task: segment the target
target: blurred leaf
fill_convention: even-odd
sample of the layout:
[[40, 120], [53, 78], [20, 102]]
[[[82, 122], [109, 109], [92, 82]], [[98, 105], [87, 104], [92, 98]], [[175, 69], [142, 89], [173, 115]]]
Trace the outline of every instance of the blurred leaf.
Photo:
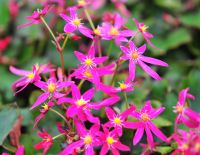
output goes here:
[[200, 9], [198, 12], [192, 13], [188, 13], [180, 17], [180, 21], [185, 25], [191, 27], [195, 27], [200, 29]]
[[3, 142], [8, 135], [12, 128], [12, 127], [17, 119], [18, 115], [16, 109], [10, 108], [6, 108], [1, 111], [0, 112], [0, 132], [1, 130], [0, 135], [0, 144], [1, 146]]
[[182, 7], [182, 5], [180, 4], [182, 4], [180, 0], [175, 0], [177, 1], [171, 0], [154, 0], [155, 4], [157, 4], [159, 6], [169, 9], [173, 11], [177, 11], [181, 9]]
[[170, 153], [173, 149], [169, 146], [159, 146], [155, 148], [156, 152], [158, 152], [162, 154], [166, 154]]
[[160, 116], [152, 120], [152, 121], [158, 128], [170, 126], [172, 125], [172, 122], [167, 119], [164, 118]]
[[23, 120], [22, 125], [25, 126], [30, 125], [30, 123], [32, 120], [33, 119], [30, 111], [28, 108], [22, 108], [21, 107], [20, 112], [23, 116], [24, 119]]
[[3, 28], [1, 29], [6, 29], [8, 24], [9, 18], [10, 16], [8, 6], [8, 1], [6, 0], [0, 0], [0, 29]]

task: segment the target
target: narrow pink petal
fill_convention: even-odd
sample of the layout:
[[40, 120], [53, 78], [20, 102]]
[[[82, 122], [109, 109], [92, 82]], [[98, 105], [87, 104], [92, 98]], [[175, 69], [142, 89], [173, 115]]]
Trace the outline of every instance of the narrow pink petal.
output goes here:
[[80, 52], [76, 51], [74, 53], [77, 59], [81, 62], [83, 62], [86, 57], [85, 55]]
[[29, 71], [18, 69], [12, 66], [10, 66], [9, 69], [11, 72], [17, 75], [24, 76], [26, 76], [30, 73], [32, 72]]
[[85, 155], [95, 155], [94, 151], [92, 147], [93, 146], [89, 146], [85, 148]]
[[33, 127], [33, 129], [36, 127], [39, 122], [45, 115], [46, 114], [42, 113], [40, 115], [36, 117]]
[[84, 144], [83, 140], [79, 140], [79, 141], [74, 142], [69, 145], [68, 144], [66, 148], [65, 146], [65, 149], [60, 152], [59, 155], [68, 155], [73, 153], [76, 148], [79, 148], [83, 146]]
[[122, 151], [130, 151], [130, 148], [127, 146], [123, 144], [119, 141], [115, 143], [114, 142], [114, 146], [118, 149]]
[[136, 111], [133, 111], [131, 114], [132, 116], [138, 119], [140, 119], [140, 113]]
[[67, 103], [74, 104], [75, 102], [75, 100], [71, 98], [60, 98], [57, 103], [59, 105], [63, 103]]
[[200, 118], [200, 114], [194, 111], [189, 108], [185, 108], [184, 113], [185, 114], [191, 119], [194, 121], [197, 121], [197, 118]]
[[108, 74], [112, 74], [114, 71], [115, 64], [112, 64], [99, 68], [96, 69], [100, 77], [101, 76]]
[[139, 25], [138, 21], [134, 18], [132, 20], [134, 21], [137, 27], [139, 27]]
[[120, 46], [121, 51], [125, 54], [127, 54], [125, 55], [129, 54], [129, 49], [128, 48], [124, 46]]
[[108, 58], [108, 56], [103, 56], [105, 57], [99, 57], [95, 58], [94, 62], [96, 63], [94, 64], [100, 64], [107, 60]]
[[79, 88], [74, 84], [72, 84], [72, 94], [73, 98], [77, 99], [77, 100], [81, 98], [81, 96]]
[[17, 25], [17, 29], [23, 28], [29, 26], [33, 25], [34, 24], [38, 24], [42, 22], [40, 20], [37, 22], [33, 20], [34, 21], [32, 21], [28, 23], [22, 24], [18, 26]]
[[131, 37], [136, 34], [131, 30], [122, 30], [121, 32], [120, 30], [120, 35], [126, 37]]
[[69, 33], [70, 33], [76, 30], [78, 28], [70, 23], [67, 23], [64, 28], [64, 32]]
[[113, 108], [107, 107], [105, 109], [106, 114], [110, 121], [111, 120], [116, 116], [116, 113], [111, 109]]
[[46, 100], [49, 96], [49, 92], [44, 92], [46, 93], [41, 94], [37, 99], [35, 103], [34, 103], [30, 109], [31, 111], [33, 109], [39, 105], [46, 101]]
[[109, 149], [109, 146], [107, 144], [103, 144], [102, 149], [101, 147], [100, 155], [106, 155]]
[[17, 155], [24, 155], [24, 146], [22, 145], [20, 145], [16, 153], [14, 154]]
[[135, 62], [131, 60], [129, 62], [129, 77], [128, 78], [132, 81], [134, 81], [135, 77], [135, 67], [136, 69]]
[[138, 52], [139, 54], [143, 54], [146, 50], [146, 44], [142, 45], [142, 46], [138, 48]]
[[155, 110], [155, 111], [151, 113], [150, 118], [152, 119], [160, 115], [165, 109], [164, 107], [161, 107]]
[[56, 99], [62, 98], [62, 97], [66, 96], [66, 94], [62, 94], [58, 92], [54, 92], [53, 95]]
[[113, 155], [120, 155], [119, 151], [114, 147], [111, 147], [111, 151]]
[[82, 25], [81, 24], [78, 28], [81, 33], [85, 36], [89, 38], [93, 39], [92, 32], [90, 29]]
[[73, 106], [69, 106], [66, 113], [66, 115], [69, 119], [69, 117], [72, 118], [77, 114], [77, 110], [78, 110], [76, 106], [72, 105]]
[[80, 136], [84, 137], [87, 133], [88, 132], [83, 123], [81, 122], [76, 118], [75, 117], [74, 122], [75, 126], [77, 131], [79, 135]]
[[168, 65], [168, 64], [158, 59], [153, 58], [145, 56], [142, 56], [140, 59], [145, 62], [151, 64], [159, 66], [162, 66], [167, 67]]
[[38, 81], [34, 82], [34, 84], [35, 86], [44, 90], [47, 90], [47, 83], [43, 81]]
[[153, 123], [149, 122], [148, 125], [153, 133], [159, 138], [163, 141], [168, 142], [167, 139], [167, 137], [156, 127]]
[[74, 83], [73, 81], [63, 81], [65, 82], [60, 82], [57, 86], [58, 89], [67, 87], [71, 85], [71, 84], [75, 84]]
[[134, 50], [136, 47], [133, 41], [130, 41], [129, 46], [131, 50]]
[[144, 128], [138, 128], [136, 131], [135, 135], [133, 139], [133, 145], [135, 145], [140, 141], [142, 137], [144, 132]]
[[186, 104], [185, 103], [187, 94], [189, 90], [189, 88], [188, 88], [181, 90], [181, 92], [179, 94], [179, 103], [182, 105]]
[[120, 116], [122, 119], [126, 119], [126, 117], [127, 117], [137, 108], [135, 106], [131, 106], [131, 107], [120, 114]]
[[88, 55], [92, 57], [95, 57], [95, 46], [93, 45], [92, 44], [88, 52]]
[[144, 32], [144, 35], [149, 38], [153, 38], [153, 35], [152, 34], [148, 32]]
[[70, 7], [69, 9], [70, 15], [74, 20], [77, 16], [77, 13], [76, 12], [77, 8], [73, 7]]
[[84, 100], [88, 100], [89, 101], [93, 98], [95, 90], [96, 89], [92, 88], [87, 91], [82, 95]]
[[70, 17], [62, 13], [60, 14], [59, 14], [61, 18], [68, 22], [70, 22]]
[[152, 134], [148, 126], [145, 126], [145, 129], [147, 137], [147, 141], [148, 143], [151, 147], [152, 149], [154, 147], [154, 143]]
[[124, 126], [123, 124], [123, 127], [132, 129], [143, 128], [144, 128], [144, 126], [142, 122], [123, 122]]
[[154, 45], [153, 45], [147, 36], [146, 37], [144, 33], [143, 36], [144, 38], [151, 47], [157, 50], [161, 50], [158, 48]]
[[116, 14], [115, 18], [115, 22], [114, 27], [117, 29], [121, 28], [121, 27], [124, 23], [124, 19], [119, 15], [121, 14]]
[[94, 117], [91, 113], [90, 111], [86, 110], [85, 113], [88, 121], [92, 123], [95, 123], [100, 124], [99, 118], [98, 117]]
[[144, 63], [142, 61], [138, 60], [138, 62], [142, 69], [153, 78], [157, 80], [161, 80], [160, 76], [153, 70], [148, 66]]
[[120, 57], [120, 60], [128, 60], [130, 58], [126, 55], [124, 55]]
[[182, 119], [182, 121], [187, 127], [192, 128], [197, 128], [199, 126], [199, 122], [190, 120], [186, 118], [183, 116]]

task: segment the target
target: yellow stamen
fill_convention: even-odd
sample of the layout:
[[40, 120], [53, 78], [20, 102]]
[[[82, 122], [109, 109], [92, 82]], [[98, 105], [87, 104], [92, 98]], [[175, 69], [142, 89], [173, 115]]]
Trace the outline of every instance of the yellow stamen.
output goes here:
[[81, 22], [80, 19], [77, 18], [73, 20], [72, 23], [77, 26], [79, 26]]
[[115, 142], [113, 138], [109, 136], [108, 138], [107, 136], [107, 142], [110, 146], [111, 145]]
[[45, 104], [42, 106], [44, 110], [48, 110], [49, 108], [50, 107], [46, 104]]
[[85, 6], [86, 5], [86, 1], [84, 0], [78, 0], [78, 5], [81, 6]]
[[114, 119], [114, 123], [118, 125], [122, 124], [121, 123], [121, 119], [119, 117], [115, 117]]
[[150, 120], [149, 115], [146, 113], [142, 113], [140, 117], [141, 117], [142, 121], [144, 121], [145, 122]]
[[119, 87], [122, 89], [126, 89], [127, 87], [128, 86], [124, 83], [119, 83]]
[[196, 143], [198, 144], [195, 144], [195, 150], [200, 151], [200, 143]]
[[51, 93], [55, 92], [56, 88], [56, 87], [55, 83], [50, 82], [48, 85], [48, 91]]
[[137, 59], [139, 56], [137, 52], [132, 52], [131, 55], [132, 59]]
[[116, 36], [120, 33], [119, 32], [116, 28], [112, 27], [110, 31], [110, 34], [114, 36]]
[[92, 78], [92, 75], [90, 71], [88, 70], [84, 72], [84, 76], [88, 78]]
[[32, 73], [30, 73], [26, 76], [30, 79], [33, 79], [34, 78], [34, 74]]
[[183, 150], [187, 150], [188, 148], [188, 146], [185, 142], [182, 146]]
[[87, 104], [87, 101], [86, 101], [82, 98], [78, 100], [77, 99], [76, 104], [77, 106], [81, 106]]
[[99, 28], [96, 28], [94, 31], [94, 32], [96, 35], [100, 35], [101, 34], [101, 30], [100, 32]]
[[176, 106], [176, 111], [179, 113], [181, 113], [183, 110], [184, 109], [183, 106], [179, 105]]
[[146, 31], [148, 28], [148, 26], [144, 25], [140, 27], [140, 29], [142, 32], [146, 32]]
[[88, 57], [85, 61], [85, 64], [88, 66], [92, 65], [93, 61], [89, 58]]
[[84, 142], [86, 144], [91, 144], [93, 140], [91, 136], [87, 135], [86, 137], [85, 135]]

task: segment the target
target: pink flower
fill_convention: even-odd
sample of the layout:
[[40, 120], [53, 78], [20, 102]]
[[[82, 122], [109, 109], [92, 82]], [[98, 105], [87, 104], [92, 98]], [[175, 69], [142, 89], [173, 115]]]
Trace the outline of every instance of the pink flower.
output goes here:
[[115, 15], [114, 25], [112, 25], [108, 23], [103, 23], [102, 26], [103, 31], [102, 29], [103, 36], [102, 39], [109, 40], [114, 39], [117, 45], [120, 45], [122, 41], [123, 42], [127, 42], [128, 41], [126, 37], [130, 37], [134, 35], [135, 33], [133, 31], [129, 30], [120, 30], [122, 27], [124, 23], [124, 19], [118, 14]]
[[64, 82], [58, 81], [57, 82], [55, 78], [50, 78], [47, 82], [39, 81], [35, 82], [34, 85], [40, 88], [45, 92], [43, 93], [38, 97], [36, 101], [32, 106], [30, 109], [31, 110], [33, 109], [44, 102], [48, 99], [57, 99], [65, 96], [65, 94], [59, 93], [60, 89], [70, 86], [73, 82], [71, 81], [66, 81]]
[[145, 56], [142, 54], [144, 53], [146, 49], [146, 45], [145, 44], [142, 46], [138, 48], [136, 47], [132, 41], [131, 41], [129, 45], [130, 45], [130, 48], [128, 48], [124, 46], [120, 46], [121, 50], [125, 55], [121, 56], [120, 59], [125, 60], [129, 60], [129, 78], [134, 81], [135, 75], [136, 64], [139, 64], [142, 69], [153, 78], [157, 80], [159, 80], [161, 79], [159, 75], [153, 70], [148, 66], [144, 63], [147, 63], [160, 66], [167, 67], [168, 65], [168, 64], [160, 60], [153, 58]]
[[80, 32], [81, 33], [87, 37], [92, 38], [94, 37], [90, 34], [92, 34], [92, 31], [88, 28], [83, 25], [83, 23], [81, 23], [81, 19], [79, 18], [78, 17], [76, 12], [76, 8], [71, 8], [69, 9], [70, 13], [70, 16], [66, 16], [66, 15], [61, 13], [60, 16], [60, 17], [64, 19], [67, 23], [64, 28], [64, 32], [69, 33], [71, 33], [78, 29]]
[[17, 2], [15, 1], [17, 0], [10, 0], [9, 3], [9, 11], [12, 18], [15, 19], [16, 17], [19, 13], [19, 6]]
[[38, 134], [43, 140], [37, 144], [35, 146], [34, 144], [34, 149], [38, 149], [36, 150], [40, 149], [44, 149], [42, 155], [45, 155], [46, 153], [49, 149], [53, 143], [53, 139], [51, 135], [49, 134], [44, 130], [42, 131], [44, 132], [40, 132], [39, 130]]
[[40, 109], [40, 115], [36, 117], [35, 122], [33, 128], [34, 130], [35, 127], [39, 122], [46, 114], [48, 111], [50, 107], [54, 106], [54, 103], [51, 101], [47, 103], [44, 103], [43, 107], [42, 105], [43, 109]]
[[60, 104], [66, 102], [71, 104], [71, 106], [69, 106], [66, 113], [67, 117], [69, 117], [74, 118], [75, 114], [79, 119], [83, 121], [85, 121], [87, 120], [93, 123], [99, 123], [99, 118], [92, 115], [90, 111], [93, 109], [97, 110], [103, 107], [112, 105], [116, 103], [119, 99], [119, 97], [117, 96], [108, 98], [98, 103], [91, 102], [91, 100], [94, 94], [94, 88], [92, 88], [87, 91], [82, 95], [81, 96], [79, 88], [75, 85], [73, 83], [72, 88], [72, 98], [63, 98], [59, 99], [58, 104]]
[[[155, 109], [151, 106], [151, 102], [149, 101], [147, 101], [144, 106], [139, 112], [135, 111], [132, 112], [131, 115], [139, 120], [140, 126], [138, 127], [136, 126], [137, 129], [135, 135], [133, 139], [133, 145], [136, 145], [141, 139], [143, 135], [144, 131], [145, 131], [147, 136], [147, 140], [148, 144], [152, 147], [154, 146], [153, 135], [152, 137], [152, 132], [159, 138], [163, 141], [168, 142], [167, 138], [154, 124], [150, 121], [159, 115], [164, 111], [164, 109], [163, 107], [156, 109]], [[130, 128], [132, 128], [131, 126]]]
[[46, 15], [49, 9], [49, 6], [47, 5], [43, 8], [45, 9], [39, 10], [38, 8], [38, 10], [33, 12], [31, 16], [29, 16], [25, 17], [29, 20], [31, 20], [29, 23], [23, 24], [17, 27], [20, 28], [21, 28], [35, 24], [40, 24], [42, 22], [40, 17], [42, 17]]
[[77, 149], [83, 147], [84, 147], [84, 154], [87, 155], [95, 155], [93, 148], [100, 145], [102, 143], [99, 140], [98, 133], [99, 135], [99, 126], [98, 124], [94, 124], [90, 129], [91, 130], [87, 130], [83, 124], [76, 119], [75, 118], [75, 123], [76, 129], [80, 138], [79, 140], [68, 145], [67, 146], [63, 151], [58, 154], [61, 155], [68, 155], [73, 153], [75, 149]]
[[184, 104], [186, 104], [186, 100], [187, 98], [193, 100], [196, 98], [191, 94], [188, 93], [189, 89], [190, 88], [188, 88], [181, 90], [181, 92], [179, 94], [179, 99], [176, 106], [172, 108], [175, 108], [174, 112], [178, 114], [175, 121], [176, 124], [184, 123], [187, 127], [191, 128], [195, 128], [199, 126], [200, 124], [200, 114], [199, 114], [196, 112], [192, 110], [188, 107]]
[[12, 89], [15, 90], [17, 89], [15, 88], [21, 87], [23, 87], [16, 92], [17, 93], [21, 91], [31, 83], [33, 83], [40, 80], [41, 79], [40, 76], [41, 73], [46, 73], [50, 71], [51, 70], [49, 66], [50, 65], [43, 64], [45, 65], [33, 65], [32, 70], [33, 71], [30, 71], [18, 69], [12, 66], [9, 67], [11, 68], [9, 68], [11, 72], [17, 75], [22, 76], [21, 78], [16, 81], [12, 84]]
[[2, 39], [0, 39], [0, 55], [1, 53], [2, 52], [7, 48], [10, 43], [12, 39], [12, 37], [8, 36], [6, 38]]
[[136, 85], [130, 80], [132, 79], [127, 78], [125, 82], [119, 82], [119, 87], [117, 89], [118, 92], [129, 92], [134, 90], [133, 86]]
[[125, 151], [130, 151], [130, 148], [127, 146], [121, 143], [118, 138], [118, 135], [115, 130], [113, 130], [110, 132], [106, 129], [108, 128], [103, 127], [104, 133], [101, 133], [100, 138], [100, 139], [103, 144], [102, 149], [101, 147], [100, 155], [106, 155], [109, 150], [111, 150], [112, 154], [114, 155], [118, 155], [120, 154], [118, 150]]
[[131, 107], [120, 114], [116, 114], [111, 108], [107, 107], [106, 107], [105, 111], [107, 116], [109, 120], [110, 121], [104, 124], [105, 127], [110, 127], [108, 128], [114, 127], [114, 128], [119, 136], [122, 136], [122, 128], [125, 127], [126, 127], [127, 123], [129, 127], [130, 121], [129, 123], [125, 121], [127, 120], [126, 119], [130, 114], [131, 112], [135, 110], [135, 106], [133, 106]]
[[154, 37], [153, 36], [151, 33], [147, 32], [148, 26], [147, 26], [143, 23], [139, 23], [134, 17], [133, 20], [135, 23], [138, 29], [142, 34], [144, 38], [150, 46], [156, 49], [158, 49], [151, 43], [150, 39]]

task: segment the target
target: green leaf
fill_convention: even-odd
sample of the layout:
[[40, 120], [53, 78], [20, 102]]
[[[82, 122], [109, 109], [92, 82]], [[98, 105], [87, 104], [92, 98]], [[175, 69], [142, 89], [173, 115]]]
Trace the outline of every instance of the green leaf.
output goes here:
[[171, 126], [172, 124], [172, 122], [167, 119], [164, 118], [160, 116], [152, 120], [152, 121], [158, 128], [163, 127]]
[[173, 149], [169, 146], [159, 146], [155, 148], [156, 152], [158, 152], [162, 154], [166, 154], [171, 152]]
[[171, 0], [154, 0], [155, 4], [157, 4], [159, 6], [169, 9], [173, 11], [176, 11], [181, 10], [182, 7], [181, 2], [180, 0], [175, 0], [177, 1]]
[[200, 9], [198, 12], [186, 14], [180, 17], [180, 21], [185, 25], [191, 27], [195, 27], [200, 29]]
[[17, 119], [17, 117], [18, 115], [16, 110], [12, 108], [5, 108], [7, 109], [2, 109], [4, 110], [0, 111], [0, 132], [1, 130], [0, 135], [0, 144], [1, 146], [3, 142], [11, 130], [14, 124]]
[[0, 3], [0, 29], [6, 29], [8, 24], [9, 18], [10, 16], [8, 6], [8, 1], [4, 0], [1, 0]]

